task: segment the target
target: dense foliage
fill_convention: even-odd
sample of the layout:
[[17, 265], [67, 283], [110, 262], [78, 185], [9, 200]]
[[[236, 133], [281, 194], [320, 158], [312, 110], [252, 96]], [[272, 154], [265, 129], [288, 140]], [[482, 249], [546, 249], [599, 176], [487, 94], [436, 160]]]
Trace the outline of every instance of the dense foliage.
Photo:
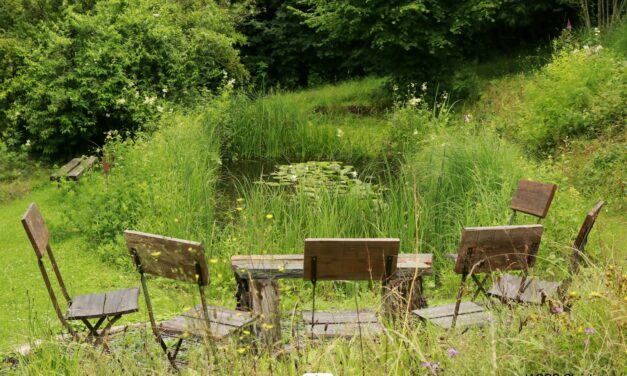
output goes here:
[[[2, 62], [0, 98], [0, 128], [10, 144], [20, 144], [30, 139], [33, 151], [47, 156], [71, 153], [101, 143], [107, 130], [137, 130], [161, 112], [170, 111], [172, 102], [184, 102], [199, 94], [214, 90], [224, 82], [230, 80], [243, 81], [247, 75], [239, 61], [238, 52], [233, 45], [242, 39], [235, 31], [233, 21], [227, 10], [210, 1], [103, 0], [96, 2], [85, 1], [78, 4], [51, 1], [43, 3], [54, 9], [49, 18], [42, 16], [42, 22], [20, 23], [9, 6], [20, 8], [18, 2], [4, 4], [0, 15], [9, 27], [0, 41], [0, 58]], [[46, 7], [41, 12], [48, 14]]]
[[260, 0], [255, 2], [255, 12], [241, 28], [250, 40], [244, 50], [251, 71], [269, 76], [269, 80], [289, 85], [315, 83], [321, 78], [330, 79], [361, 75], [365, 73], [389, 75], [425, 80], [437, 73], [442, 80], [458, 65], [460, 59], [471, 59], [491, 54], [492, 49], [497, 48], [501, 51], [519, 47], [526, 42], [538, 40], [554, 33], [564, 26], [568, 9], [562, 8], [558, 1], [522, 2], [507, 0], [491, 1], [475, 0], [453, 1], [408, 0], [380, 1], [292, 0], [286, 1]]

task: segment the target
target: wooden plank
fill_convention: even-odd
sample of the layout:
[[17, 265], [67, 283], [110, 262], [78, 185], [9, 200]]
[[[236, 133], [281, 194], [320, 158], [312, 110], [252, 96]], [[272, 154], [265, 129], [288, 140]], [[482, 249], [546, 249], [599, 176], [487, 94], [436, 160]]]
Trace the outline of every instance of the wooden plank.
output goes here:
[[475, 273], [488, 273], [498, 270], [522, 270], [532, 266], [538, 249], [543, 231], [543, 225], [520, 225], [514, 226], [468, 227], [464, 229], [458, 252], [458, 256], [455, 268], [455, 273], [462, 274], [466, 265], [470, 268], [469, 272]]
[[574, 248], [578, 251], [583, 251], [583, 246], [585, 245], [588, 236], [605, 202], [601, 200], [602, 201], [597, 202], [593, 208], [589, 211], [581, 227], [577, 237], [574, 243]]
[[275, 280], [262, 279], [264, 280], [254, 280], [250, 281], [250, 285], [251, 291], [253, 312], [259, 317], [257, 329], [257, 333], [263, 343], [269, 347], [273, 347], [281, 343], [281, 314], [279, 302], [279, 291], [278, 282]]
[[[244, 279], [274, 279], [303, 278], [304, 274], [304, 264], [303, 266], [304, 255], [300, 254], [287, 254], [285, 255], [236, 255], [231, 257], [231, 268], [238, 277]], [[432, 268], [432, 254], [399, 254], [397, 258], [397, 265], [396, 278], [407, 278], [415, 276], [430, 275]]]
[[21, 221], [36, 254], [41, 259], [45, 254], [49, 243], [50, 235], [47, 227], [39, 209], [35, 203], [31, 203], [26, 212], [22, 217]]
[[[208, 321], [225, 325], [237, 327], [242, 327], [250, 323], [254, 319], [250, 313], [224, 308], [222, 307], [207, 305], [208, 315]], [[180, 316], [195, 318], [200, 318], [204, 317], [202, 309], [202, 304], [200, 304], [195, 307], [181, 314]]]
[[71, 160], [52, 174], [50, 177], [51, 182], [52, 181], [56, 181], [65, 176], [81, 162], [81, 158], [74, 158]]
[[99, 160], [95, 156], [91, 156], [86, 158], [80, 158], [79, 163], [75, 166], [69, 171], [68, 171], [66, 175], [69, 179], [73, 180], [77, 180], [89, 169]]
[[[361, 324], [353, 323], [331, 324], [317, 324], [313, 326], [313, 335], [320, 339], [343, 338], [348, 339], [359, 336], [360, 332], [363, 337], [373, 337], [381, 335], [385, 332], [385, 329], [381, 323], [377, 322], [370, 322]], [[311, 337], [312, 333], [312, 325], [306, 325], [305, 330], [308, 337]]]
[[304, 275], [305, 280], [312, 280], [312, 260], [316, 257], [316, 280], [380, 280], [384, 278], [386, 273], [386, 259], [391, 258], [391, 269], [388, 277], [392, 277], [396, 271], [398, 250], [400, 245], [400, 240], [387, 238], [371, 239], [340, 239], [314, 238], [305, 240]]
[[513, 197], [510, 206], [511, 209], [535, 216], [541, 218], [545, 218], [547, 214], [557, 188], [556, 184], [550, 184], [521, 180]]
[[[455, 307], [455, 303], [451, 304], [423, 309], [415, 310], [414, 309], [413, 313], [424, 319], [432, 319], [450, 316], [452, 316], [454, 312]], [[480, 312], [484, 312], [484, 308], [473, 302], [461, 302], [459, 310], [459, 315]]]
[[103, 314], [108, 315], [122, 314], [136, 312], [138, 311], [139, 288], [131, 288], [122, 290], [105, 293], [105, 300]]
[[187, 334], [198, 337], [207, 337], [222, 338], [229, 335], [235, 331], [249, 325], [253, 320], [252, 315], [244, 312], [236, 311], [214, 306], [208, 306], [209, 316], [209, 321], [203, 319], [202, 305], [198, 305], [182, 314], [160, 323], [158, 328], [164, 333], [170, 335], [182, 335]]
[[[472, 313], [458, 315], [455, 325], [456, 328], [460, 328], [472, 326], [476, 326], [480, 327], [485, 325], [491, 322], [493, 318], [491, 314], [487, 312], [474, 312]], [[450, 316], [442, 317], [429, 320], [432, 324], [448, 329], [452, 328], [453, 315]]]
[[380, 322], [374, 312], [365, 310], [366, 311], [331, 311], [333, 312], [325, 311], [316, 311], [314, 315], [311, 311], [306, 311], [302, 312], [303, 319], [309, 326], [312, 322], [312, 318], [318, 324], [337, 324], [360, 323], [373, 323]]
[[536, 278], [528, 278], [525, 282], [524, 290], [519, 295], [519, 291], [522, 281], [522, 277], [511, 275], [503, 275], [496, 281], [488, 292], [488, 294], [499, 297], [505, 300], [509, 300], [535, 304], [543, 304], [547, 298], [554, 296], [561, 284], [557, 282], [544, 281]]
[[106, 294], [88, 294], [86, 295], [79, 295], [73, 298], [68, 312], [67, 319], [72, 320], [86, 318], [97, 318], [105, 316], [104, 310]]
[[138, 266], [146, 273], [168, 278], [207, 285], [209, 281], [208, 269], [204, 254], [203, 246], [197, 242], [128, 230], [124, 234], [130, 253], [137, 256]]
[[[304, 254], [287, 254], [285, 255], [236, 255], [231, 257], [231, 268], [238, 278], [246, 279], [272, 279], [303, 278], [304, 274], [303, 264]], [[399, 254], [397, 258], [397, 265], [396, 278], [409, 278], [415, 275], [419, 276], [430, 275], [432, 268], [432, 254]]]

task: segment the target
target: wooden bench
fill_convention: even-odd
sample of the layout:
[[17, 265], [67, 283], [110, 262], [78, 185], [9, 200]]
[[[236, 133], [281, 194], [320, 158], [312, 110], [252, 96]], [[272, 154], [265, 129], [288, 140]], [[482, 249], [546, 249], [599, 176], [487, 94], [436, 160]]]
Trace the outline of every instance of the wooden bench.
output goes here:
[[[239, 310], [256, 312], [263, 319], [266, 329], [263, 333], [270, 338], [267, 340], [274, 343], [281, 339], [281, 332], [278, 279], [302, 279], [305, 275], [303, 254], [285, 254], [283, 255], [236, 255], [231, 257], [231, 266], [237, 281], [237, 306]], [[427, 303], [423, 293], [422, 277], [431, 274], [432, 266], [432, 254], [398, 254], [397, 259], [395, 278], [388, 283], [391, 292], [384, 302], [390, 310], [410, 310], [426, 307]]]
[[90, 168], [97, 162], [98, 158], [94, 156], [74, 158], [51, 175], [50, 178], [51, 181], [60, 181], [61, 178], [65, 178], [71, 180], [78, 181], [81, 176]]

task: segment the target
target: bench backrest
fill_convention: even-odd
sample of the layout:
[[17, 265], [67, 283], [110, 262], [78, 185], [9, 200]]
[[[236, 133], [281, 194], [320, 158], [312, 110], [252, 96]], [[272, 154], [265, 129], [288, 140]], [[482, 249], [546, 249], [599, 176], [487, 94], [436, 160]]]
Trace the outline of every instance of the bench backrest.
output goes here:
[[204, 255], [204, 250], [201, 243], [135, 231], [125, 230], [124, 236], [135, 263], [141, 272], [167, 278], [194, 283], [205, 286], [209, 283], [208, 267]]
[[319, 280], [383, 280], [394, 275], [397, 267], [397, 260], [400, 244], [400, 240], [396, 238], [350, 238], [346, 239], [312, 238], [305, 240], [304, 263], [304, 280], [312, 281]]
[[533, 265], [543, 231], [543, 225], [536, 224], [534, 225], [500, 226], [486, 227], [470, 227], [464, 228], [458, 251], [458, 256], [455, 267], [455, 272], [460, 274], [469, 273], [475, 274], [480, 273], [489, 273], [499, 270], [525, 270]]
[[50, 235], [47, 227], [39, 209], [35, 203], [31, 203], [21, 220], [28, 237], [38, 258], [40, 259], [44, 257], [49, 244]]
[[605, 203], [606, 202], [602, 201], [597, 202], [593, 208], [588, 212], [584, 221], [580, 229], [577, 237], [573, 245], [576, 252], [583, 252], [589, 234], [594, 225], [596, 219]]
[[521, 180], [512, 198], [510, 206], [512, 210], [521, 212], [535, 216], [541, 219], [546, 217], [557, 188], [556, 184], [549, 184], [531, 181]]

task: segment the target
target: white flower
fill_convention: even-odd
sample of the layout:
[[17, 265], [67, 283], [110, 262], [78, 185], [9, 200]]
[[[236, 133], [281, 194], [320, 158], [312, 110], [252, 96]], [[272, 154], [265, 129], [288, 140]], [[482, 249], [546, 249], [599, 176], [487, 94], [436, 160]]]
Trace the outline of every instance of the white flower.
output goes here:
[[392, 88], [394, 92], [398, 91], [398, 87], [395, 83]]
[[31, 141], [29, 140], [30, 139], [26, 140], [25, 146], [29, 147], [31, 145]]
[[350, 174], [352, 178], [357, 178], [357, 173], [356, 171], [352, 171]]
[[160, 16], [161, 15], [157, 12], [153, 12], [152, 14], [154, 18], [155, 17], [156, 18]]
[[149, 105], [153, 105], [155, 103], [156, 97], [151, 97], [145, 96], [144, 102], [142, 103]]
[[126, 99], [124, 98], [119, 98], [116, 100], [116, 104], [118, 105], [122, 105], [126, 104]]
[[296, 182], [297, 181], [297, 177], [296, 175], [292, 175], [291, 174], [290, 179], [292, 182]]
[[422, 91], [426, 91], [427, 89], [427, 83], [425, 82], [423, 82], [421, 87]]
[[414, 136], [417, 136], [418, 135], [418, 131], [416, 128], [413, 133]]
[[162, 93], [165, 94], [168, 92], [168, 88], [167, 87], [163, 87], [162, 89]]
[[158, 112], [163, 112], [164, 108], [160, 106], [157, 106], [156, 109]]
[[339, 138], [341, 138], [344, 134], [344, 132], [339, 128], [337, 128], [336, 136]]
[[413, 97], [408, 100], [408, 104], [413, 107], [415, 107], [420, 103], [422, 99], [420, 98]]

